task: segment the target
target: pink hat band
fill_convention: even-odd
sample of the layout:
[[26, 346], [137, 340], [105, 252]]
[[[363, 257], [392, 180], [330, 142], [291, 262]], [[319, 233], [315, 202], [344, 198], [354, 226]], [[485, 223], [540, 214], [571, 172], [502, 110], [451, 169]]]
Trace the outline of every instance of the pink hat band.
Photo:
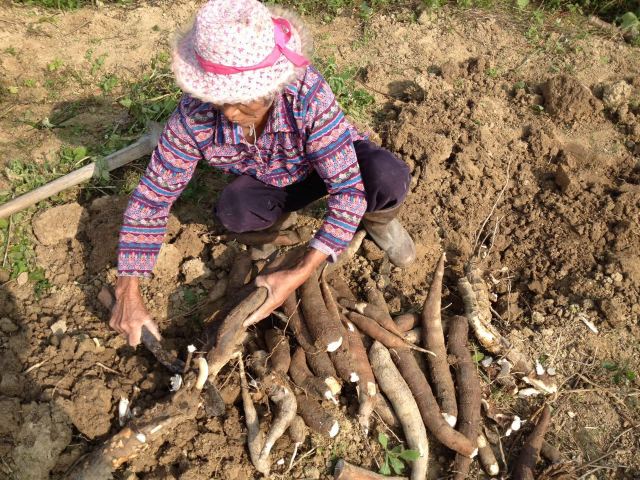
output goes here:
[[273, 66], [283, 54], [291, 63], [297, 67], [303, 67], [309, 65], [310, 62], [303, 56], [285, 47], [291, 38], [292, 34], [290, 23], [285, 18], [272, 18], [274, 26], [274, 36], [275, 44], [274, 48], [266, 58], [257, 64], [252, 66], [229, 66], [211, 62], [202, 57], [196, 50], [195, 55], [198, 62], [202, 69], [209, 73], [224, 75], [231, 75], [249, 71], [259, 70]]

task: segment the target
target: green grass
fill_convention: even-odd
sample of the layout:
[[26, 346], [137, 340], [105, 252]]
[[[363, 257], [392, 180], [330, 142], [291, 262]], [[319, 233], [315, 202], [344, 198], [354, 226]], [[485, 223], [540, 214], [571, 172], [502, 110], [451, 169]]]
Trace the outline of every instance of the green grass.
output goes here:
[[[16, 0], [16, 3], [19, 3], [27, 5], [32, 5], [63, 10], [73, 10], [86, 5], [92, 5], [95, 3], [91, 0]], [[103, 0], [107, 3], [127, 4], [132, 2], [129, 0]]]
[[363, 120], [369, 108], [374, 102], [374, 97], [364, 89], [357, 87], [356, 83], [357, 69], [353, 67], [339, 68], [333, 56], [326, 59], [317, 58], [314, 62], [315, 66], [319, 69], [329, 84], [339, 103], [346, 114], [358, 120]]

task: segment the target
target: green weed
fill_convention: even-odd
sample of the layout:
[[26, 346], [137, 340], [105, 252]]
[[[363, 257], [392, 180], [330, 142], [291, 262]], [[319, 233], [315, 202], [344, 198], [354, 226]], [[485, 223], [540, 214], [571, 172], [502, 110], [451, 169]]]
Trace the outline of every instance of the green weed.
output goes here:
[[50, 72], [54, 72], [60, 69], [64, 64], [63, 60], [58, 58], [55, 59], [47, 64], [47, 70]]
[[602, 367], [606, 370], [611, 373], [613, 382], [618, 385], [630, 383], [636, 381], [637, 375], [635, 371], [631, 370], [626, 362], [620, 363], [611, 361], [603, 362]]
[[41, 186], [84, 165], [89, 158], [86, 147], [62, 147], [56, 159], [52, 161], [46, 161], [42, 163], [32, 162], [34, 161], [26, 162], [19, 160], [12, 161], [5, 169], [6, 176], [11, 183], [13, 194], [18, 195], [25, 193]]
[[380, 474], [389, 476], [393, 474], [398, 475], [402, 475], [406, 466], [404, 461], [415, 461], [420, 457], [420, 453], [415, 450], [406, 450], [402, 445], [398, 445], [391, 449], [388, 448], [388, 436], [381, 431], [378, 436], [378, 440], [384, 451], [384, 461], [379, 471]]
[[175, 85], [169, 62], [169, 55], [164, 52], [155, 57], [151, 63], [151, 72], [145, 75], [137, 82], [127, 85], [128, 93], [118, 102], [129, 111], [132, 121], [128, 129], [129, 133], [140, 133], [150, 121], [164, 122], [175, 109], [182, 94], [179, 88]]
[[[62, 10], [73, 10], [81, 7], [85, 5], [90, 5], [94, 4], [94, 0], [16, 0], [17, 3], [21, 3], [27, 5], [34, 5], [48, 8], [52, 8]], [[126, 4], [131, 3], [130, 0], [104, 0], [108, 3]]]
[[106, 75], [103, 79], [99, 84], [100, 87], [104, 94], [110, 94], [114, 88], [119, 84], [118, 78], [114, 75]]
[[374, 97], [364, 89], [356, 87], [356, 79], [357, 70], [353, 68], [340, 69], [337, 65], [333, 56], [326, 59], [318, 59], [314, 62], [329, 84], [333, 92], [345, 113], [357, 119], [362, 119], [368, 107], [374, 103]]

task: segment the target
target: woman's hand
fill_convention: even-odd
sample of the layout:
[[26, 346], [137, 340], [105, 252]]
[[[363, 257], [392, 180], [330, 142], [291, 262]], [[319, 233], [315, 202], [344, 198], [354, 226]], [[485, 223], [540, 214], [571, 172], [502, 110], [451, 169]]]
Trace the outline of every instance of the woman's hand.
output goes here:
[[327, 255], [315, 249], [310, 249], [296, 266], [290, 269], [278, 271], [265, 275], [258, 276], [255, 281], [256, 286], [266, 288], [268, 292], [268, 297], [263, 305], [245, 320], [244, 327], [252, 325], [267, 317], [276, 309], [283, 304], [286, 299], [301, 285], [308, 279], [312, 272], [316, 270], [326, 259]]
[[120, 333], [124, 334], [127, 338], [129, 345], [136, 346], [140, 343], [142, 326], [145, 326], [156, 338], [161, 339], [157, 326], [146, 309], [139, 288], [139, 279], [136, 277], [120, 277], [118, 279], [115, 292], [116, 296], [116, 302], [113, 307], [111, 318], [109, 323], [112, 328]]

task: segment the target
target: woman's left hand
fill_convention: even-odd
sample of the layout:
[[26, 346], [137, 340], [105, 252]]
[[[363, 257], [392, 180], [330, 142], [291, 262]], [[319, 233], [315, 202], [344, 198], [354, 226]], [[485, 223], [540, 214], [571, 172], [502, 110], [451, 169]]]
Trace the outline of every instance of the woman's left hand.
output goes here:
[[314, 270], [328, 257], [324, 253], [311, 248], [296, 267], [290, 269], [278, 271], [265, 275], [258, 276], [255, 281], [256, 286], [267, 288], [268, 294], [265, 303], [245, 320], [244, 327], [248, 327], [266, 318], [276, 309], [281, 306], [288, 297], [300, 286], [306, 281]]

